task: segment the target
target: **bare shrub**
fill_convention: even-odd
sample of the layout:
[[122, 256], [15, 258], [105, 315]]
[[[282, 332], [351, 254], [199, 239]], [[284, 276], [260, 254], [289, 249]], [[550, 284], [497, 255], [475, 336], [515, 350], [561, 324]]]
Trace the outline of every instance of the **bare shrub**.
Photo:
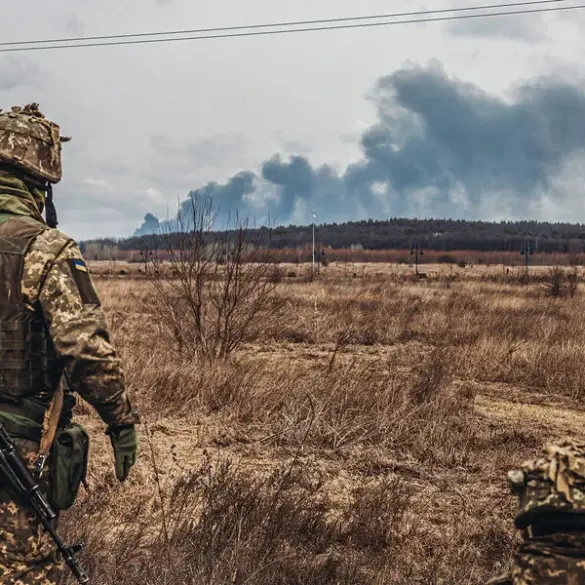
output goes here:
[[578, 271], [576, 267], [567, 275], [568, 282], [567, 286], [569, 297], [573, 298], [577, 292], [578, 288], [579, 280]]
[[427, 404], [438, 397], [449, 377], [449, 355], [448, 350], [444, 347], [434, 347], [430, 353], [422, 358], [419, 364], [416, 365], [412, 373], [412, 385], [410, 391], [412, 399], [415, 404]]
[[566, 281], [565, 273], [563, 269], [559, 267], [554, 267], [549, 271], [548, 276], [548, 281], [546, 285], [546, 289], [548, 294], [554, 298], [565, 296], [567, 293], [565, 279]]
[[207, 360], [225, 360], [239, 348], [253, 329], [265, 327], [279, 307], [274, 293], [281, 280], [280, 272], [274, 258], [267, 257], [267, 251], [261, 249], [263, 242], [253, 240], [247, 221], [236, 216], [233, 230], [214, 233], [213, 229], [216, 217], [212, 200], [192, 193], [190, 201], [190, 214], [179, 213], [179, 232], [162, 234], [169, 262], [152, 261], [148, 265], [148, 276], [152, 286], [152, 295], [144, 308], [165, 327], [174, 341], [174, 348], [184, 357], [201, 357]]
[[345, 509], [342, 519], [342, 526], [344, 525], [344, 540], [350, 545], [378, 553], [400, 546], [408, 532], [406, 516], [413, 490], [404, 480], [397, 476], [384, 475], [379, 481], [370, 481], [357, 486], [352, 491], [352, 504]]
[[328, 367], [329, 372], [332, 372], [334, 367], [335, 361], [338, 353], [342, 351], [350, 344], [354, 335], [354, 331], [349, 327], [343, 329], [339, 332], [336, 340], [334, 349], [331, 354]]
[[573, 298], [577, 293], [579, 282], [579, 278], [578, 267], [573, 267], [569, 272], [566, 268], [559, 266], [554, 266], [548, 270], [533, 275], [532, 280], [540, 286], [533, 291], [533, 296], [537, 296], [541, 290], [547, 296], [554, 298]]

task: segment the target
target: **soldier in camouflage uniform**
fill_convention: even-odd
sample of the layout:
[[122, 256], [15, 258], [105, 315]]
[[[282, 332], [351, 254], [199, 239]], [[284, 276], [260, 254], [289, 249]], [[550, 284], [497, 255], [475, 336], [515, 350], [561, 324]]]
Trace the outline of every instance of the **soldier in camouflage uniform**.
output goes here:
[[585, 583], [585, 443], [567, 440], [546, 446], [541, 456], [522, 465], [521, 469], [509, 472], [508, 477], [512, 492], [519, 497], [519, 510], [515, 519], [515, 526], [522, 531], [523, 541], [516, 553], [511, 572], [488, 581], [488, 585], [576, 585]]
[[[61, 179], [61, 143], [68, 140], [59, 136], [59, 127], [45, 118], [35, 103], [0, 114], [0, 421], [13, 437], [22, 456], [32, 465], [37, 455], [45, 417], [64, 373], [68, 381], [60, 427], [70, 424], [75, 392], [93, 406], [105, 423], [114, 451], [116, 475], [119, 481], [125, 480], [136, 458], [138, 442], [134, 426], [140, 421], [127, 396], [120, 361], [110, 341], [104, 313], [79, 248], [73, 240], [55, 228], [56, 220], [52, 203], [52, 185]], [[0, 477], [0, 581], [4, 584], [51, 585], [59, 582], [62, 565], [31, 511], [14, 500], [4, 481]], [[51, 501], [50, 473], [45, 473], [42, 486]]]

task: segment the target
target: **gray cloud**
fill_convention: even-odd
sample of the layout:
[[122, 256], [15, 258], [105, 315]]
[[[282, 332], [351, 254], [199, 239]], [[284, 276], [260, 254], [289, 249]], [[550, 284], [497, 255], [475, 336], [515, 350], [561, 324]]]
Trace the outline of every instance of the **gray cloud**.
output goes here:
[[517, 88], [507, 100], [447, 75], [438, 63], [425, 67], [411, 66], [379, 79], [373, 91], [379, 120], [361, 135], [362, 158], [339, 173], [330, 165], [313, 166], [307, 157], [274, 155], [262, 164], [259, 173], [248, 171], [237, 173], [223, 185], [212, 181], [196, 191], [212, 198], [224, 212], [235, 210], [261, 220], [271, 217], [276, 223], [303, 222], [313, 209], [322, 221], [341, 221], [368, 217], [416, 215], [460, 217], [475, 217], [499, 213], [522, 217], [531, 209], [542, 209], [542, 202], [562, 202], [567, 190], [559, 189], [559, 177], [570, 162], [574, 173], [583, 168], [575, 163], [585, 155], [585, 93], [579, 85], [550, 77], [536, 79]]
[[109, 175], [120, 176], [126, 175], [130, 173], [132, 169], [132, 165], [125, 164], [118, 161], [112, 160], [108, 160], [95, 163], [95, 168], [101, 172]]
[[237, 160], [247, 151], [247, 139], [243, 133], [231, 132], [225, 132], [216, 135], [186, 142], [178, 141], [162, 135], [150, 135], [150, 145], [155, 155], [162, 157], [165, 162], [170, 162], [188, 168], [214, 167], [223, 166], [226, 160]]
[[[308, 221], [315, 201], [327, 202], [319, 217], [349, 218], [392, 213], [401, 197], [385, 181], [363, 186], [364, 196], [357, 196], [347, 187], [346, 166], [366, 161], [361, 135], [376, 123], [375, 103], [364, 100], [364, 89], [382, 74], [404, 68], [404, 56], [422, 64], [432, 57], [439, 58], [454, 73], [498, 96], [514, 81], [555, 70], [573, 80], [584, 71], [579, 45], [584, 12], [561, 12], [545, 17], [551, 42], [534, 44], [493, 37], [453, 34], [442, 24], [261, 37], [14, 54], [31, 60], [13, 62], [0, 58], [1, 107], [34, 101], [74, 139], [64, 150], [64, 178], [55, 191], [62, 228], [76, 238], [126, 235], [132, 233], [148, 211], [164, 219], [175, 214], [178, 203], [191, 189], [215, 182], [218, 187], [228, 184], [231, 177], [247, 170], [254, 174], [253, 191], [242, 196], [242, 208], [259, 219], [271, 210], [279, 212], [280, 221]], [[356, 3], [349, 0], [321, 0], [316, 3], [279, 3], [272, 0], [201, 2], [174, 0], [168, 2], [61, 0], [54, 3], [5, 3], [3, 27], [5, 41], [62, 36], [97, 35], [312, 18], [356, 14]], [[277, 152], [284, 176], [292, 154], [304, 158], [313, 174], [311, 193], [296, 195], [291, 204], [281, 203], [281, 193], [295, 191], [263, 179], [262, 166]], [[431, 186], [410, 190], [408, 210], [426, 213], [438, 207], [439, 190]], [[226, 139], [227, 147], [211, 143], [189, 152], [189, 144], [230, 133], [246, 136], [246, 140]], [[473, 212], [464, 185], [449, 191], [452, 200], [459, 196], [458, 213]], [[98, 193], [99, 183], [92, 186], [95, 196], [85, 193], [91, 188], [81, 182], [87, 178], [107, 181], [115, 191]], [[388, 3], [384, 0], [366, 0], [363, 12], [383, 12]], [[149, 135], [166, 137], [167, 155], [151, 147]], [[558, 210], [582, 220], [585, 209], [576, 205]], [[506, 194], [483, 198], [482, 209], [490, 202], [507, 202]], [[416, 11], [434, 2], [417, 1], [406, 3]], [[413, 124], [405, 112], [392, 123]], [[124, 216], [117, 220], [109, 209], [119, 205]], [[559, 184], [548, 187], [556, 202]], [[149, 189], [160, 192], [158, 201], [148, 194]], [[67, 203], [78, 205], [80, 210], [68, 212]], [[321, 173], [321, 163], [336, 163]], [[447, 6], [454, 3], [444, 0], [435, 3]], [[516, 19], [528, 23], [528, 15]]]
[[39, 67], [32, 61], [25, 57], [10, 55], [0, 59], [0, 90], [8, 91], [23, 87], [31, 87], [38, 86], [42, 75]]
[[309, 136], [305, 135], [298, 135], [303, 133], [297, 132], [297, 135], [291, 136], [286, 131], [275, 131], [273, 136], [282, 151], [288, 154], [310, 154], [311, 148], [309, 145], [311, 141]]
[[162, 135], [151, 135], [149, 138], [150, 146], [155, 153], [164, 155], [165, 156], [170, 156], [177, 155], [183, 157], [184, 155], [184, 150], [176, 143], [172, 140]]
[[549, 37], [545, 20], [539, 14], [533, 14], [520, 17], [501, 17], [474, 19], [456, 21], [446, 26], [447, 30], [453, 35], [487, 39], [485, 38], [505, 39], [533, 43], [546, 41]]
[[464, 189], [471, 209], [478, 210], [486, 197], [505, 193], [512, 203], [537, 197], [551, 188], [551, 180], [560, 170], [567, 159], [585, 149], [585, 94], [579, 86], [553, 79], [539, 79], [519, 88], [510, 102], [493, 96], [474, 86], [449, 78], [440, 67], [405, 69], [382, 79], [377, 83], [379, 123], [365, 132], [362, 139], [365, 160], [350, 167], [344, 178], [350, 189], [361, 191], [373, 182], [387, 182], [393, 189], [393, 208], [399, 213], [409, 212], [409, 194], [414, 190], [433, 188], [437, 190], [434, 209], [457, 213], [450, 195], [460, 187]]
[[55, 188], [55, 199], [59, 218], [60, 226], [68, 224], [84, 224], [89, 225], [95, 223], [106, 225], [115, 233], [127, 234], [132, 232], [138, 219], [148, 213], [149, 208], [160, 203], [160, 193], [153, 189], [140, 189], [135, 186], [126, 187], [116, 181], [117, 175], [98, 174], [80, 179], [66, 179]]
[[286, 152], [292, 154], [308, 154], [311, 150], [309, 146], [300, 140], [296, 139], [282, 139], [282, 149]]

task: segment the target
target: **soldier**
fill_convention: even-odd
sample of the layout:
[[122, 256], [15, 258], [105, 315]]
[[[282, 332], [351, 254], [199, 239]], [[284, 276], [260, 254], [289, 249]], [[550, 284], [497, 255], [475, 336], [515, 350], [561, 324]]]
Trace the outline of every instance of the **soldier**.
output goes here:
[[[52, 198], [52, 185], [61, 180], [61, 143], [70, 139], [59, 136], [59, 126], [46, 119], [35, 104], [0, 113], [0, 421], [13, 438], [21, 454], [30, 465], [44, 462], [38, 455], [52, 420], [60, 430], [71, 429], [71, 413], [75, 400], [74, 391], [94, 407], [106, 425], [114, 453], [116, 478], [123, 482], [136, 458], [138, 442], [135, 426], [139, 419], [127, 396], [120, 361], [110, 341], [104, 313], [79, 248], [73, 240], [56, 229], [56, 216]], [[0, 581], [4, 584], [30, 584], [51, 585], [59, 581], [63, 566], [53, 546], [36, 521], [33, 513], [15, 500], [0, 477]], [[61, 470], [54, 448], [47, 461], [41, 486], [57, 510], [66, 507], [58, 502], [73, 500], [80, 483], [71, 482], [72, 494], [63, 494], [74, 471], [66, 460]], [[72, 458], [88, 445], [82, 441], [76, 446], [75, 441], [67, 447]], [[55, 399], [61, 395], [63, 408], [55, 414]], [[64, 374], [68, 384], [60, 383]], [[70, 437], [83, 436], [71, 432]], [[57, 495], [55, 485], [62, 491]]]
[[585, 443], [567, 440], [546, 446], [541, 456], [522, 465], [521, 469], [509, 472], [508, 477], [511, 491], [519, 497], [519, 509], [515, 519], [515, 527], [522, 531], [523, 541], [515, 554], [511, 572], [488, 581], [488, 585], [576, 585], [585, 583]]

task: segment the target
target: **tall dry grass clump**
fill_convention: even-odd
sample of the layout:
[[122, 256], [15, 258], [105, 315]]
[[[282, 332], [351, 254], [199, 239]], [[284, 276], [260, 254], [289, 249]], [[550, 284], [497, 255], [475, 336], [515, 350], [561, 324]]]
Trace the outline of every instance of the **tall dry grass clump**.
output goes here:
[[239, 583], [261, 584], [268, 583], [356, 583], [381, 582], [375, 573], [397, 563], [399, 549], [415, 529], [405, 520], [409, 510], [410, 490], [397, 479], [383, 479], [354, 487], [336, 515], [332, 515], [329, 497], [322, 485], [308, 476], [306, 466], [288, 465], [279, 467], [267, 474], [253, 474], [228, 461], [213, 462], [208, 458], [200, 467], [181, 478], [174, 484], [156, 523], [138, 512], [150, 508], [147, 497], [142, 496], [133, 505], [133, 515], [125, 519], [129, 524], [112, 539], [112, 523], [96, 511], [82, 518], [69, 519], [79, 534], [85, 534], [88, 523], [92, 524], [88, 548], [94, 553], [86, 558], [87, 567], [98, 577], [95, 583], [158, 583], [205, 583], [214, 584]]
[[103, 514], [103, 508], [119, 495], [104, 488], [99, 505], [68, 515], [65, 527], [71, 535], [86, 538], [87, 546], [84, 561], [96, 584], [103, 585], [121, 583], [132, 585], [249, 583], [253, 585], [301, 583], [309, 585], [342, 583], [347, 585], [424, 583], [449, 581], [454, 583], [478, 582], [504, 558], [512, 542], [498, 512], [483, 510], [483, 516], [491, 524], [487, 529], [476, 524], [470, 510], [454, 509], [459, 515], [455, 529], [435, 529], [424, 516], [436, 513], [431, 504], [418, 502], [416, 485], [394, 473], [354, 480], [341, 501], [333, 501], [318, 467], [300, 460], [278, 465], [269, 473], [253, 472], [230, 461], [215, 461], [207, 457], [198, 468], [182, 476], [172, 485], [160, 506], [155, 506], [147, 494], [137, 494], [125, 512], [115, 520]]

